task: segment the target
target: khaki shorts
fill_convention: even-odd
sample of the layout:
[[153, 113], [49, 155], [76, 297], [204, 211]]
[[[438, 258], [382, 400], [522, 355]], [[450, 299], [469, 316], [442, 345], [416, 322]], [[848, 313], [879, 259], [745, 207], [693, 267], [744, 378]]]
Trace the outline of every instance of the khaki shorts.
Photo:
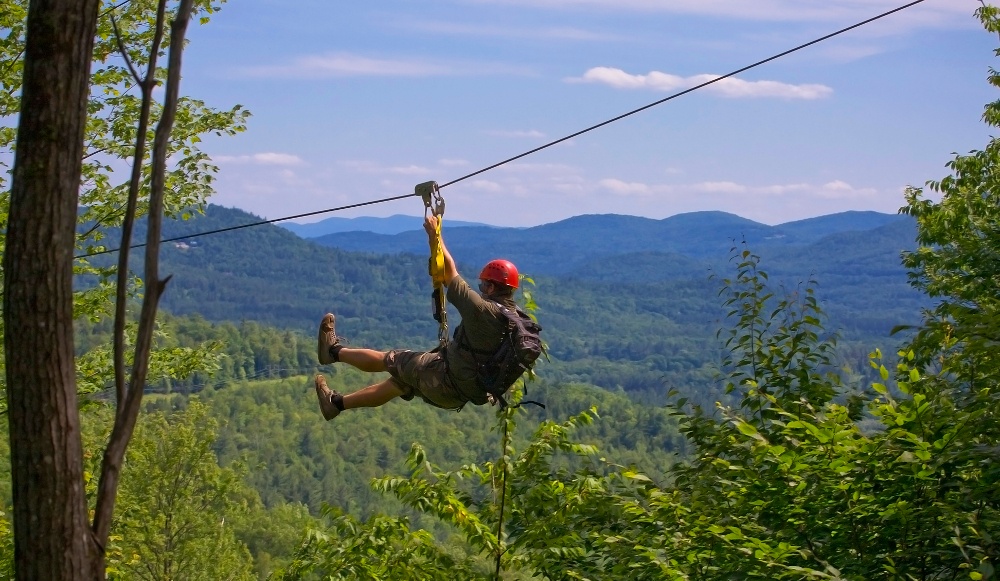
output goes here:
[[406, 350], [394, 350], [386, 353], [384, 360], [387, 370], [395, 382], [404, 393], [401, 397], [405, 400], [412, 400], [415, 395], [432, 405], [451, 410], [460, 410], [467, 401], [454, 387], [448, 378], [445, 360], [442, 353], [417, 352]]

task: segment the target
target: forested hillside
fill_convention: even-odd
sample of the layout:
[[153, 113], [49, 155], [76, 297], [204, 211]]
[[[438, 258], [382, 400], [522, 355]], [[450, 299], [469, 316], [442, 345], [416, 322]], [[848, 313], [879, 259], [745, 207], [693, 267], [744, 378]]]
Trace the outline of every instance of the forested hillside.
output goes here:
[[[369, 488], [371, 479], [405, 472], [405, 460], [415, 441], [426, 447], [428, 460], [440, 465], [454, 466], [495, 460], [501, 453], [500, 435], [496, 431], [496, 408], [469, 406], [456, 414], [419, 403], [398, 401], [377, 410], [362, 410], [326, 424], [319, 414], [311, 376], [281, 380], [233, 383], [200, 392], [199, 397], [222, 423], [215, 448], [223, 465], [239, 460], [257, 468], [248, 473], [248, 481], [260, 494], [267, 507], [289, 502], [304, 503], [316, 512], [326, 502], [365, 519], [378, 512], [410, 513], [395, 503], [391, 512], [384, 497]], [[678, 454], [686, 450], [675, 424], [664, 407], [646, 407], [631, 403], [627, 397], [584, 385], [542, 383], [530, 387], [531, 397], [546, 402], [546, 407], [525, 406], [515, 437], [516, 446], [524, 446], [543, 420], [558, 420], [597, 407], [601, 418], [579, 432], [580, 440], [599, 447], [621, 464], [633, 465], [661, 481]], [[327, 376], [332, 387], [349, 392], [364, 386], [369, 377], [339, 367]]]
[[[632, 222], [663, 228], [656, 220], [593, 216], [570, 221], [574, 228], [531, 248], [534, 253], [566, 258], [560, 275], [523, 269], [538, 283], [533, 289], [552, 360], [546, 372], [550, 378], [622, 389], [661, 401], [666, 389], [676, 388], [706, 403], [719, 396], [713, 380], [719, 363], [719, 345], [713, 336], [723, 323], [724, 314], [716, 295], [726, 274], [734, 240], [721, 244], [712, 259], [657, 250], [637, 250], [653, 245]], [[358, 253], [320, 246], [273, 226], [261, 226], [171, 243], [163, 250], [162, 269], [174, 276], [162, 301], [164, 310], [175, 315], [195, 315], [211, 323], [256, 324], [291, 331], [306, 352], [285, 359], [281, 367], [302, 369], [319, 318], [330, 309], [338, 315], [338, 330], [356, 345], [426, 349], [435, 345], [436, 324], [430, 317], [430, 281], [426, 274], [426, 255]], [[794, 234], [801, 240], [816, 239], [811, 244], [764, 245], [761, 267], [772, 275], [772, 282], [793, 294], [805, 280], [818, 280], [817, 296], [830, 316], [828, 328], [843, 335], [845, 362], [859, 373], [867, 373], [866, 354], [878, 346], [893, 354], [897, 339], [888, 336], [895, 325], [911, 323], [927, 300], [908, 286], [898, 253], [913, 244], [912, 219], [876, 214], [872, 219], [885, 224], [874, 229], [825, 235]], [[166, 225], [165, 236], [173, 238], [255, 222], [257, 218], [238, 210], [209, 206], [204, 216]], [[465, 277], [474, 280], [479, 264], [465, 259], [474, 252], [462, 240], [476, 228], [458, 228], [444, 233]], [[585, 245], [577, 242], [583, 235], [579, 227], [632, 236], [632, 242], [619, 245]], [[706, 222], [752, 224], [724, 214], [704, 214], [683, 231], [688, 237]], [[839, 217], [831, 217], [816, 228], [819, 232], [844, 228]], [[495, 234], [517, 239], [522, 230], [496, 229]], [[271, 356], [268, 363], [255, 366], [254, 374], [277, 364]], [[622, 252], [612, 257], [600, 255], [610, 249]]]

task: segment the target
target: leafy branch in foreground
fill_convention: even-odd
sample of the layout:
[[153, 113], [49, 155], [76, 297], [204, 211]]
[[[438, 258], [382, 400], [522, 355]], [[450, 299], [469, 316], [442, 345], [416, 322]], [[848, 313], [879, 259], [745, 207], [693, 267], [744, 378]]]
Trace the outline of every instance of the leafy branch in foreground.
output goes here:
[[418, 581], [438, 579], [444, 580], [485, 578], [484, 570], [469, 559], [456, 557], [439, 547], [431, 535], [425, 531], [410, 531], [407, 519], [376, 515], [364, 522], [325, 505], [321, 516], [329, 523], [325, 531], [311, 530], [289, 566], [272, 577], [276, 581], [291, 581], [321, 577], [327, 579], [394, 579]]
[[[545, 423], [522, 451], [507, 450], [502, 461], [443, 472], [428, 464], [419, 446], [410, 453], [411, 476], [376, 480], [375, 489], [394, 494], [410, 507], [450, 523], [465, 546], [461, 553], [488, 558], [502, 551], [505, 575], [556, 579], [892, 579], [991, 578], [998, 551], [991, 531], [1000, 530], [996, 490], [1000, 488], [994, 453], [998, 442], [978, 408], [963, 407], [931, 393], [933, 382], [908, 351], [902, 353], [894, 376], [874, 353], [871, 361], [883, 381], [842, 404], [844, 385], [836, 370], [835, 350], [822, 325], [823, 313], [811, 291], [780, 299], [768, 289], [756, 255], [737, 253], [736, 274], [723, 290], [723, 302], [732, 305], [733, 329], [726, 334], [727, 389], [743, 394], [733, 407], [718, 405], [713, 414], [680, 403], [673, 409], [692, 451], [689, 460], [669, 470], [669, 482], [656, 482], [638, 471], [598, 457], [595, 448], [572, 441], [573, 428], [597, 419], [593, 410], [560, 423]], [[505, 538], [496, 539], [498, 481], [506, 464], [509, 510], [504, 521]], [[583, 466], [568, 470], [565, 455], [590, 459]], [[329, 537], [327, 552], [352, 540]], [[858, 420], [859, 409], [869, 412], [863, 431]]]

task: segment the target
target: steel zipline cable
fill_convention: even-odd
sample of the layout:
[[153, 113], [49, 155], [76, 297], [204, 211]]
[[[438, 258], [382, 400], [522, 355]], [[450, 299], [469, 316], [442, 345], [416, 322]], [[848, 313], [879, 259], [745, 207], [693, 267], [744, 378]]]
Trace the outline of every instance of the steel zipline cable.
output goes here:
[[[159, 241], [160, 243], [184, 240], [231, 231], [275, 223], [288, 220], [350, 209], [371, 205], [412, 197], [416, 194], [405, 194], [386, 198], [315, 211], [279, 218], [239, 225], [187, 235], [163, 239]], [[117, 252], [122, 248], [114, 248], [75, 256], [76, 259], [84, 258]], [[144, 247], [147, 243], [137, 243], [128, 248], [133, 249]]]
[[[689, 88], [674, 93], [666, 97], [560, 138], [460, 177], [439, 185], [438, 188], [445, 188], [569, 140], [698, 90], [791, 54], [912, 7], [926, 0], [913, 0], [913, 1], [815, 39]], [[354, 204], [266, 220], [161, 240], [160, 242], [169, 242], [216, 234], [241, 229], [248, 228], [300, 218], [329, 213], [413, 197], [421, 195], [416, 193], [412, 193]], [[116, 248], [75, 256], [81, 258], [116, 252], [121, 248]], [[147, 246], [144, 242], [128, 247], [132, 249]]]

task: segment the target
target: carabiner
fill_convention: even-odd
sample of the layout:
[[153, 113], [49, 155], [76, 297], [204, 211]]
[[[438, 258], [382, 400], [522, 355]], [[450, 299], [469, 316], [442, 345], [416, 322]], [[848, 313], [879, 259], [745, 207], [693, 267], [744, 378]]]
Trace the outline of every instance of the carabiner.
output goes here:
[[445, 208], [445, 201], [440, 193], [440, 189], [438, 185], [435, 181], [430, 181], [419, 184], [415, 186], [415, 195], [421, 196], [423, 200], [425, 208], [425, 218], [429, 210], [432, 215], [440, 218], [444, 214]]

